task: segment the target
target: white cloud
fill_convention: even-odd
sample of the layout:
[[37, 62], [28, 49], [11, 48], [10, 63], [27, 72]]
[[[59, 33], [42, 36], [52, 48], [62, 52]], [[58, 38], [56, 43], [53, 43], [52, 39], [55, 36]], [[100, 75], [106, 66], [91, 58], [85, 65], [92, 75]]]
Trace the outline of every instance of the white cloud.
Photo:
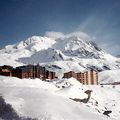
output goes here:
[[75, 32], [73, 32], [65, 35], [66, 37], [70, 37], [74, 36], [79, 37], [82, 39], [90, 39], [91, 37], [87, 34], [83, 32], [77, 31]]
[[46, 32], [45, 35], [46, 37], [50, 37], [51, 38], [56, 39], [64, 37], [64, 34], [61, 32], [49, 31], [50, 32]]
[[53, 39], [63, 38], [66, 37], [67, 38], [75, 36], [81, 38], [82, 39], [87, 39], [88, 40], [95, 39], [91, 37], [86, 33], [78, 31], [73, 32], [66, 34], [64, 34], [61, 32], [49, 31], [44, 34], [46, 35], [44, 36], [49, 37]]

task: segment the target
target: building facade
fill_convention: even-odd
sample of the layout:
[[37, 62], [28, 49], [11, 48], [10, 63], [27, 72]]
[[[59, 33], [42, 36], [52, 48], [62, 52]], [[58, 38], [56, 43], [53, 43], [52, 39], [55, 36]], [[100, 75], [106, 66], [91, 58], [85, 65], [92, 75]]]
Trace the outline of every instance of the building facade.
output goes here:
[[33, 65], [29, 65], [27, 66], [23, 66], [17, 67], [12, 70], [12, 76], [17, 77], [22, 79], [25, 78], [34, 78], [34, 66]]
[[42, 80], [50, 79], [54, 79], [55, 77], [55, 72], [49, 71], [45, 69], [47, 68], [37, 65], [33, 66], [35, 65], [27, 65], [29, 66], [24, 66], [16, 67], [16, 68], [12, 70], [12, 76], [17, 77], [22, 79], [25, 78], [34, 78], [32, 79], [37, 78], [38, 78]]
[[[38, 78], [42, 80], [51, 80], [56, 78], [55, 73], [55, 72], [47, 70], [46, 68], [38, 65], [32, 65], [22, 66], [14, 68], [13, 67], [4, 65], [5, 66], [1, 66], [0, 69], [0, 75], [8, 76], [12, 76], [17, 77], [22, 79], [25, 78], [30, 78], [35, 79], [33, 78]], [[64, 73], [64, 77], [63, 75], [64, 78], [69, 78], [73, 77], [79, 81], [81, 83], [87, 85], [97, 85], [98, 83], [98, 74], [97, 72], [93, 70], [88, 70], [90, 71], [76, 73], [72, 71], [71, 71]]]
[[88, 85], [94, 84], [95, 85], [99, 84], [98, 83], [98, 73], [96, 71], [92, 70], [89, 71], [76, 73], [72, 71], [65, 73], [64, 74], [64, 78], [68, 78], [73, 77], [79, 81], [80, 81], [80, 83]]
[[12, 76], [12, 71], [13, 67], [12, 66], [4, 65], [5, 66], [0, 66], [0, 75], [8, 76]]
[[35, 78], [40, 78], [41, 80], [45, 80], [46, 78], [46, 71], [45, 67], [44, 67], [37, 65], [33, 68], [36, 68], [34, 70]]

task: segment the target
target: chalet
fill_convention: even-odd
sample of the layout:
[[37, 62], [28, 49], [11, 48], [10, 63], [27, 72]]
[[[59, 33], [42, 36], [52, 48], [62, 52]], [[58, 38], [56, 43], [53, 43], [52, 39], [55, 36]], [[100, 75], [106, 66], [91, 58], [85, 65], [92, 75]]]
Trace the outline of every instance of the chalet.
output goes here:
[[0, 75], [8, 76], [12, 76], [12, 71], [13, 67], [6, 65], [2, 66], [0, 66]]

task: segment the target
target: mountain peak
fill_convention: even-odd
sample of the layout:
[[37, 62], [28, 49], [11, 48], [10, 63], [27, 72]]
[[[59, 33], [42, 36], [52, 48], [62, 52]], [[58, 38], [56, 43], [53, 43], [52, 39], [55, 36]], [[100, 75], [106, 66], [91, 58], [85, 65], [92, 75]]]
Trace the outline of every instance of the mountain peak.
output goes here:
[[[0, 57], [1, 65], [6, 64], [10, 65], [23, 64], [30, 64], [37, 63], [44, 64], [55, 65], [65, 70], [69, 70], [78, 71], [87, 69], [91, 68], [99, 70], [110, 69], [115, 69], [120, 68], [119, 62], [116, 62], [117, 58], [113, 57], [112, 55], [108, 54], [101, 49], [96, 43], [91, 40], [93, 39], [86, 34], [81, 32], [76, 32], [68, 34], [56, 33], [52, 32], [51, 34], [50, 32], [43, 36], [32, 36], [25, 40], [13, 45], [9, 45], [5, 47], [6, 48], [0, 50]], [[7, 61], [3, 60], [3, 55], [5, 60], [9, 58], [9, 61]]]

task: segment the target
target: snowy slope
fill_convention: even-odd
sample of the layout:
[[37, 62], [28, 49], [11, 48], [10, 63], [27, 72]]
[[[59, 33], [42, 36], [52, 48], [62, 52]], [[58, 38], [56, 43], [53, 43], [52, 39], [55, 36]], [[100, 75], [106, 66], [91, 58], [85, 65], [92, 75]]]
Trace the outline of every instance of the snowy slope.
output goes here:
[[99, 75], [99, 82], [102, 83], [109, 83], [120, 82], [120, 76], [119, 78], [120, 73], [120, 70], [105, 70], [107, 71], [100, 72]]
[[[75, 120], [73, 119], [80, 120], [108, 120], [106, 119], [113, 120], [120, 120], [120, 91], [119, 86], [113, 87], [115, 86], [85, 86], [81, 84], [76, 80], [72, 78], [70, 79], [62, 79], [62, 73], [66, 71], [70, 71], [71, 70], [76, 72], [83, 71], [90, 69], [94, 69], [100, 71], [98, 75], [99, 83], [103, 83], [120, 82], [119, 76], [120, 72], [120, 59], [113, 56], [107, 53], [100, 48], [93, 42], [91, 37], [84, 33], [80, 32], [67, 34], [65, 35], [61, 33], [53, 32], [47, 32], [45, 36], [34, 36], [27, 39], [18, 43], [13, 45], [9, 45], [4, 48], [0, 50], [0, 66], [5, 64], [10, 65], [15, 67], [20, 65], [27, 64], [35, 64], [46, 65], [50, 69], [57, 72], [59, 75], [59, 79], [51, 82], [46, 82], [39, 79], [33, 79], [35, 80], [27, 79], [22, 80], [17, 78], [11, 77], [6, 77], [0, 76], [0, 95], [2, 95], [5, 100], [5, 102], [11, 104], [17, 113], [21, 116], [28, 116], [32, 118], [38, 118], [41, 120]], [[88, 90], [93, 90], [92, 95], [88, 103], [86, 104], [81, 103], [73, 101], [72, 99], [83, 99], [88, 97], [85, 91]], [[111, 110], [110, 118], [103, 116], [103, 112], [107, 110]]]
[[50, 39], [51, 38], [36, 36], [32, 36], [34, 37], [31, 37], [24, 41], [22, 41], [19, 43], [13, 45], [9, 45], [5, 46], [5, 48], [0, 50], [0, 65], [4, 65], [5, 64], [13, 66], [18, 66], [23, 64], [20, 60], [18, 61], [19, 58], [27, 57], [31, 57], [30, 56], [38, 51], [48, 49], [51, 45], [55, 43], [55, 41]]
[[[81, 84], [76, 80], [72, 78], [67, 80], [67, 79], [63, 80], [48, 82], [41, 81], [38, 79], [33, 80], [27, 79], [22, 80], [17, 78], [11, 77], [6, 77], [0, 76], [0, 95], [2, 95], [5, 100], [5, 102], [11, 105], [13, 105], [12, 106], [19, 116], [24, 116], [32, 118], [37, 118], [40, 120], [75, 120], [73, 119], [80, 120], [119, 120], [120, 117], [119, 112], [120, 107], [119, 109], [120, 103], [119, 105], [120, 96], [119, 89], [117, 88], [110, 88], [113, 86], [105, 87], [105, 88], [98, 86], [84, 86]], [[93, 92], [90, 101], [86, 104], [78, 102], [76, 102], [68, 98], [78, 98], [83, 99], [81, 98], [85, 98], [88, 96], [83, 92], [86, 90], [91, 90], [92, 88]], [[112, 110], [110, 117], [103, 115], [104, 110]], [[115, 95], [111, 98], [110, 96], [111, 94]], [[96, 106], [96, 101], [98, 102]], [[115, 104], [115, 106], [112, 105]]]
[[[63, 68], [67, 71], [68, 67], [70, 71], [76, 68], [73, 66], [78, 66], [76, 70], [75, 71], [85, 70], [91, 68], [95, 69], [99, 71], [113, 69], [119, 69], [120, 67], [120, 63], [118, 59], [107, 53], [97, 46], [97, 44], [93, 42], [91, 37], [84, 33], [80, 32], [67, 34], [65, 35], [58, 33], [52, 32], [54, 33], [48, 33], [44, 36], [43, 37], [39, 36], [34, 36], [29, 38], [24, 41], [22, 41], [19, 43], [12, 45], [5, 46], [5, 48], [0, 50], [0, 65], [6, 64], [16, 66], [24, 64], [32, 64], [36, 63], [51, 65], [56, 65]], [[69, 66], [69, 63], [73, 64]], [[64, 66], [61, 65], [64, 64]]]

